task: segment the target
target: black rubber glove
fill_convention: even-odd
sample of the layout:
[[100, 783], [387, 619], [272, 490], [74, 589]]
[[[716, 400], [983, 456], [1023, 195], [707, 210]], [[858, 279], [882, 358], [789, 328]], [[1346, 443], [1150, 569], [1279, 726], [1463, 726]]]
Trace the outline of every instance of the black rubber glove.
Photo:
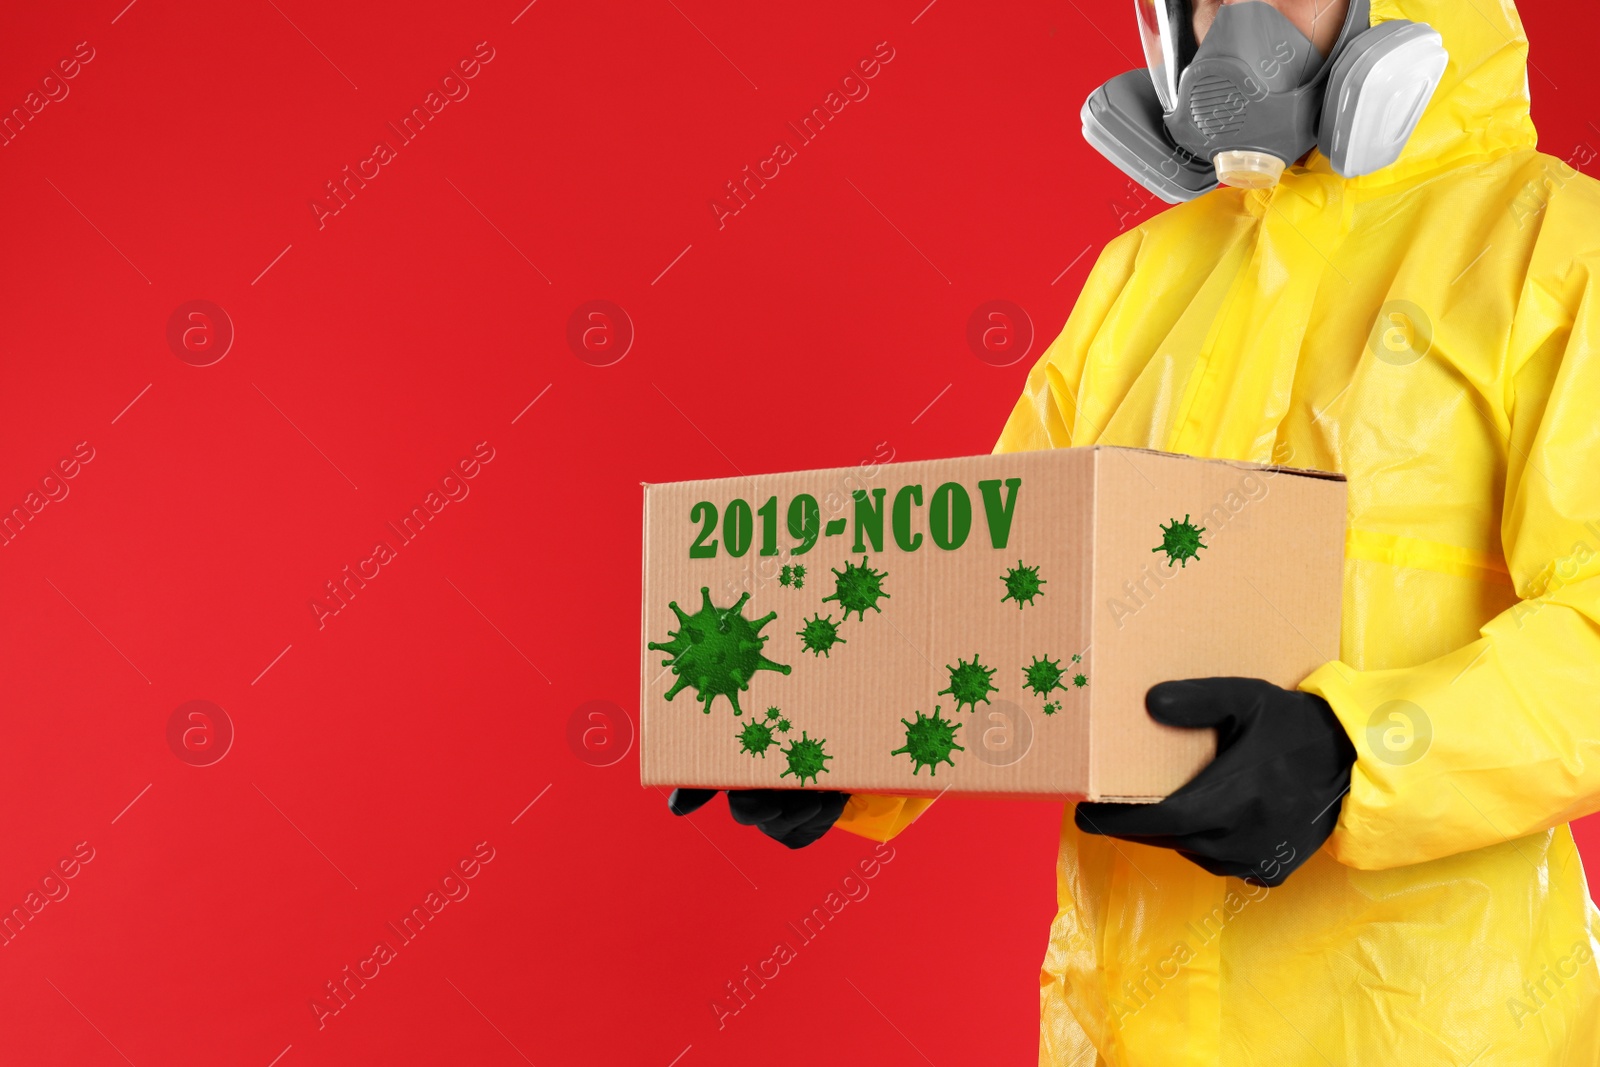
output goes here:
[[1356, 749], [1324, 699], [1256, 679], [1214, 678], [1160, 683], [1147, 691], [1146, 706], [1153, 719], [1170, 726], [1217, 729], [1217, 755], [1194, 779], [1160, 803], [1151, 805], [1080, 803], [1074, 820], [1081, 831], [1174, 850], [1212, 874], [1239, 877], [1251, 883], [1275, 888], [1324, 844], [1338, 822], [1342, 798], [1349, 789]]
[[[827, 791], [778, 790], [729, 790], [728, 797], [730, 814], [739, 824], [756, 826], [762, 833], [791, 849], [801, 848], [814, 842], [830, 829], [843, 810], [849, 794]], [[687, 815], [700, 808], [716, 794], [717, 790], [681, 788], [674, 790], [669, 799], [669, 810], [676, 815]]]

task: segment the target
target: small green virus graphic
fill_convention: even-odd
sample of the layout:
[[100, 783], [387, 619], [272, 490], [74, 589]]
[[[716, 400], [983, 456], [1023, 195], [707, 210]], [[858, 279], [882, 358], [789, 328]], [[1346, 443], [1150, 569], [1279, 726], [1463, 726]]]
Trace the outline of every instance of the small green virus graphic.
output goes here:
[[1074, 663], [1080, 663], [1083, 657], [1079, 654], [1073, 654], [1070, 660]]
[[775, 734], [787, 732], [789, 728], [788, 720], [782, 716], [780, 708], [768, 707], [764, 719], [748, 722], [737, 736], [742, 750], [754, 756], [758, 755], [764, 758], [766, 749], [776, 742]]
[[1088, 683], [1086, 675], [1079, 673], [1074, 675], [1072, 681], [1074, 686], [1080, 688], [1086, 687]]
[[1020, 610], [1042, 594], [1042, 586], [1048, 583], [1039, 577], [1039, 566], [1026, 567], [1019, 558], [1017, 567], [1009, 569], [1002, 579], [1007, 591], [1001, 602], [1015, 599]]
[[802, 588], [806, 574], [806, 567], [802, 564], [792, 566], [792, 573], [793, 583], [795, 588]]
[[946, 665], [945, 669], [949, 672], [950, 686], [945, 690], [940, 691], [938, 695], [952, 695], [955, 700], [955, 711], [959, 712], [963, 704], [975, 711], [977, 701], [990, 702], [989, 693], [998, 692], [998, 688], [990, 683], [997, 668], [982, 666], [976, 653], [971, 663], [959, 659], [956, 666]]
[[825, 764], [834, 757], [825, 754], [824, 747], [825, 739], [810, 739], [803, 730], [801, 739], [791, 741], [789, 747], [780, 750], [788, 761], [788, 767], [780, 774], [780, 778], [793, 774], [803, 787], [808, 776], [815, 785], [819, 774], [829, 772]]
[[823, 598], [824, 602], [832, 600], [839, 603], [844, 610], [844, 620], [853, 611], [858, 612], [858, 618], [864, 621], [864, 612], [869, 608], [882, 613], [877, 601], [891, 595], [883, 591], [882, 583], [887, 573], [875, 570], [868, 565], [868, 558], [865, 554], [860, 566], [846, 560], [844, 572], [832, 569], [836, 581], [834, 594]]
[[934, 717], [926, 717], [919, 711], [914, 712], [917, 717], [915, 722], [900, 719], [906, 728], [906, 743], [904, 747], [894, 750], [890, 754], [908, 754], [913, 762], [915, 776], [925, 766], [930, 769], [930, 775], [936, 775], [937, 764], [942, 762], [954, 765], [951, 756], [952, 751], [964, 751], [964, 747], [955, 743], [955, 731], [961, 728], [962, 724], [943, 719], [940, 713], [940, 707], [936, 705]]
[[1060, 710], [1061, 704], [1055, 701], [1049, 701], [1044, 704], [1043, 709], [1043, 713], [1048, 716], [1056, 714]]
[[793, 573], [793, 568], [787, 565], [783, 565], [780, 571], [779, 578], [779, 584], [786, 587], [792, 585]]
[[1164, 553], [1168, 556], [1168, 564], [1179, 563], [1186, 568], [1188, 558], [1197, 558], [1200, 550], [1208, 547], [1201, 540], [1201, 536], [1207, 529], [1190, 524], [1190, 516], [1186, 514], [1183, 521], [1172, 520], [1171, 525], [1162, 525], [1163, 541], [1161, 545], [1153, 548], [1151, 552]]
[[1060, 662], [1052, 660], [1048, 657], [1036, 657], [1030, 665], [1023, 668], [1024, 680], [1024, 687], [1039, 696], [1046, 697], [1055, 689], [1066, 689], [1061, 683], [1064, 675]]
[[751, 595], [746, 591], [732, 607], [720, 610], [712, 602], [708, 587], [702, 587], [703, 607], [692, 615], [685, 613], [674, 600], [669, 606], [677, 617], [681, 628], [668, 633], [672, 640], [665, 643], [649, 642], [647, 648], [672, 654], [661, 665], [671, 667], [678, 680], [664, 695], [669, 702], [682, 689], [693, 685], [707, 715], [716, 696], [725, 696], [733, 707], [735, 715], [742, 715], [737, 693], [748, 689], [751, 678], [760, 670], [776, 671], [788, 676], [792, 668], [767, 659], [761, 651], [767, 639], [758, 632], [776, 617], [776, 611], [756, 620], [745, 619], [741, 610]]
[[803, 620], [803, 628], [796, 634], [802, 639], [802, 649], [817, 655], [828, 655], [831, 648], [838, 644], [847, 643], [839, 634], [839, 624], [832, 621], [831, 614], [825, 618], [815, 614], [811, 619]]
[[737, 736], [741, 750], [753, 756], [760, 756], [764, 758], [766, 750], [775, 743], [773, 728], [768, 724], [757, 721], [751, 721], [746, 723]]

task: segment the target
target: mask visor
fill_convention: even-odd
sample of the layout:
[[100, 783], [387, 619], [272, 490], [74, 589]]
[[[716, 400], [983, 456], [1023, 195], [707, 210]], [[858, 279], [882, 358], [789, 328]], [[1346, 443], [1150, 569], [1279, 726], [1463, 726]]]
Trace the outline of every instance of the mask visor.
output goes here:
[[1179, 79], [1184, 69], [1193, 58], [1197, 47], [1193, 30], [1193, 17], [1189, 0], [1135, 0], [1137, 19], [1148, 69], [1163, 111], [1170, 112], [1175, 104]]

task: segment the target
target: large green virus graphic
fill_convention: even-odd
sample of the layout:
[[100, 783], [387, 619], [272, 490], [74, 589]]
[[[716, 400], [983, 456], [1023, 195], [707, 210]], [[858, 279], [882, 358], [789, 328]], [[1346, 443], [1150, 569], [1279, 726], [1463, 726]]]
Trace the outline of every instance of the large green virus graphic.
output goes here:
[[1193, 526], [1190, 521], [1190, 516], [1186, 514], [1182, 523], [1175, 519], [1168, 525], [1162, 525], [1163, 539], [1162, 544], [1152, 549], [1153, 553], [1166, 553], [1169, 564], [1177, 563], [1186, 568], [1188, 559], [1197, 558], [1200, 550], [1208, 547], [1202, 541], [1200, 535], [1206, 532], [1206, 528]]
[[950, 681], [949, 689], [939, 691], [939, 695], [951, 695], [955, 701], [955, 711], [960, 712], [962, 705], [968, 705], [974, 712], [978, 701], [990, 703], [989, 693], [998, 692], [998, 687], [992, 685], [992, 678], [997, 668], [983, 666], [979, 661], [979, 657], [976, 653], [971, 663], [959, 659], [956, 666], [946, 665]]
[[764, 719], [754, 719], [746, 723], [737, 736], [741, 750], [753, 756], [760, 756], [764, 758], [766, 750], [776, 742], [776, 734], [788, 732], [790, 726], [788, 720], [781, 715], [780, 708], [770, 707]]
[[767, 659], [761, 651], [768, 638], [758, 632], [776, 617], [776, 611], [756, 620], [747, 620], [741, 610], [751, 596], [747, 591], [728, 609], [719, 609], [713, 604], [708, 587], [702, 587], [703, 607], [692, 615], [685, 613], [674, 600], [670, 605], [682, 628], [668, 633], [672, 640], [666, 643], [648, 642], [648, 649], [671, 653], [662, 663], [679, 677], [664, 697], [669, 701], [683, 689], [693, 685], [707, 715], [716, 696], [725, 696], [733, 706], [735, 715], [742, 715], [737, 694], [749, 688], [749, 682], [758, 670], [776, 671], [788, 676], [792, 668]]
[[1031, 664], [1023, 668], [1024, 680], [1024, 687], [1041, 697], [1047, 697], [1055, 689], [1067, 689], [1061, 682], [1065, 675], [1060, 662], [1052, 660], [1048, 657], [1036, 657]]
[[933, 717], [926, 717], [920, 710], [915, 712], [917, 717], [915, 722], [900, 719], [906, 728], [904, 747], [891, 751], [891, 755], [908, 754], [913, 762], [913, 772], [916, 776], [924, 766], [930, 768], [930, 775], [936, 775], [937, 765], [940, 761], [953, 766], [952, 751], [964, 751], [964, 747], [955, 743], [955, 732], [962, 724], [942, 719], [940, 707], [936, 705]]
[[869, 608], [882, 613], [877, 601], [891, 595], [883, 591], [882, 583], [887, 573], [875, 570], [868, 565], [868, 558], [865, 554], [860, 566], [846, 560], [844, 572], [832, 568], [835, 579], [835, 592], [822, 600], [838, 602], [844, 610], [844, 620], [853, 611], [857, 612], [859, 619], [864, 620], [864, 612]]
[[829, 772], [824, 763], [834, 758], [824, 753], [825, 739], [810, 739], [803, 730], [801, 739], [791, 741], [789, 747], [780, 750], [789, 762], [787, 768], [780, 774], [780, 778], [794, 774], [802, 787], [805, 783], [808, 776], [815, 785], [819, 774]]
[[801, 638], [803, 651], [811, 652], [815, 655], [828, 655], [831, 648], [838, 644], [848, 643], [839, 634], [839, 624], [832, 620], [831, 615], [822, 618], [819, 614], [803, 622], [802, 629], [796, 633]]
[[1015, 600], [1020, 610], [1042, 594], [1042, 586], [1048, 583], [1039, 577], [1039, 566], [1024, 566], [1020, 558], [1017, 567], [1008, 569], [1007, 573], [1001, 579], [1007, 590], [1006, 595], [1002, 597], [1002, 603], [1007, 600]]

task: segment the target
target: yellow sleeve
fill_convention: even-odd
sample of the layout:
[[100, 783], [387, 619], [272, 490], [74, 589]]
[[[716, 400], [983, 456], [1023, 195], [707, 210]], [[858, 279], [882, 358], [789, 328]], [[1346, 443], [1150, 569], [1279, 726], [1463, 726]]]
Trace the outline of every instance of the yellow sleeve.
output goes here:
[[895, 837], [915, 820], [934, 801], [930, 798], [914, 798], [860, 794], [850, 796], [843, 813], [833, 826], [876, 841], [886, 842]]
[[[1130, 231], [1107, 245], [1086, 283], [1063, 331], [1032, 368], [1023, 392], [1005, 426], [993, 452], [1000, 453], [1070, 446], [1076, 408], [1076, 388], [1090, 345], [1131, 274], [1138, 243], [1138, 231]], [[834, 827], [877, 841], [888, 841], [905, 829], [933, 803], [933, 799], [853, 794]]]
[[[1357, 868], [1384, 869], [1426, 861], [1516, 839], [1600, 810], [1600, 311], [1593, 279], [1600, 257], [1567, 253], [1553, 270], [1538, 270], [1538, 251], [1521, 290], [1508, 356], [1501, 424], [1508, 435], [1501, 541], [1520, 601], [1481, 627], [1479, 640], [1438, 659], [1413, 668], [1359, 672], [1337, 662], [1323, 666], [1300, 686], [1327, 699], [1357, 746], [1358, 758], [1331, 849], [1338, 861]], [[1389, 701], [1405, 701], [1421, 709], [1431, 729], [1430, 746], [1420, 758], [1401, 766], [1374, 753], [1387, 727], [1373, 715]], [[1596, 232], [1592, 214], [1586, 224], [1566, 231], [1581, 240]]]

